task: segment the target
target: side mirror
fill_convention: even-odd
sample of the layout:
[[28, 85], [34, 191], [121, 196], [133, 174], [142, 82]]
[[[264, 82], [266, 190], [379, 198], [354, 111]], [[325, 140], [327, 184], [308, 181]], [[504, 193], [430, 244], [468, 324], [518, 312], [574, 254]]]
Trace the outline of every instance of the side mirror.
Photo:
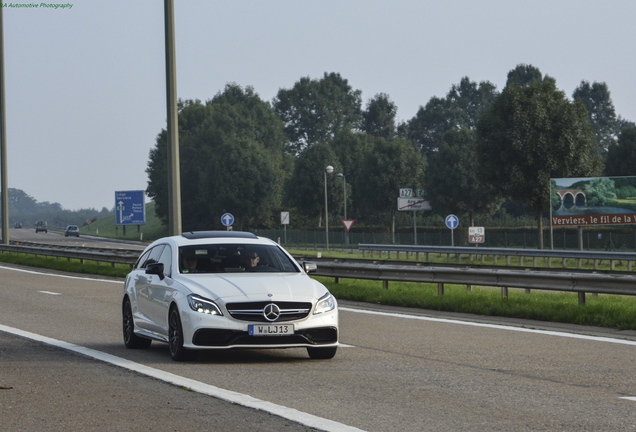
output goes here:
[[161, 280], [163, 280], [165, 276], [164, 275], [164, 264], [162, 263], [152, 263], [147, 265], [145, 272], [147, 274], [154, 275], [158, 275]]
[[309, 274], [311, 273], [315, 273], [317, 270], [317, 264], [313, 262], [303, 261], [302, 265], [305, 272]]

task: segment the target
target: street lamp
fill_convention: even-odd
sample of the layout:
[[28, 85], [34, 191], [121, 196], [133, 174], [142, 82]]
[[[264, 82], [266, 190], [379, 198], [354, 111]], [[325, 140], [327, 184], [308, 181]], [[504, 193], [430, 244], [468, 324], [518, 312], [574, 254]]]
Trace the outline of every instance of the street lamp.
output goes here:
[[325, 168], [324, 177], [325, 202], [325, 219], [326, 241], [326, 250], [329, 250], [329, 243], [328, 222], [328, 207], [327, 178], [327, 174], [331, 174], [334, 170], [333, 166], [329, 165]]

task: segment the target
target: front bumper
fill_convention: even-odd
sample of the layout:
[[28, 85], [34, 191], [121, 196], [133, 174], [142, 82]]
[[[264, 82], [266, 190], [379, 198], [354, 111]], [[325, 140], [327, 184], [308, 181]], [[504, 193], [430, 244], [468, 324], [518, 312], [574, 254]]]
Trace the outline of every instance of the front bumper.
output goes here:
[[305, 319], [297, 321], [285, 321], [285, 324], [294, 324], [294, 333], [289, 335], [271, 336], [257, 336], [249, 335], [248, 328], [249, 324], [261, 324], [263, 323], [237, 320], [229, 316], [212, 316], [193, 311], [188, 307], [181, 310], [182, 327], [184, 338], [184, 347], [192, 349], [262, 348], [285, 348], [298, 347], [337, 346], [339, 338], [338, 319], [338, 310], [336, 309], [322, 314], [310, 315]]

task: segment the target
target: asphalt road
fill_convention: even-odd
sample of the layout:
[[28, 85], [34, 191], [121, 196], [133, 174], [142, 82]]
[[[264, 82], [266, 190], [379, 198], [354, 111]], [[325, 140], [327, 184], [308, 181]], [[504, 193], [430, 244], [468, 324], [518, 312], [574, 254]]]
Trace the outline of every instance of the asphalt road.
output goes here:
[[[0, 325], [29, 332], [84, 347], [210, 387], [228, 390], [332, 422], [325, 430], [347, 430], [347, 425], [364, 431], [636, 431], [636, 389], [636, 333], [522, 321], [433, 314], [429, 312], [341, 303], [341, 347], [334, 360], [309, 361], [305, 350], [204, 352], [191, 363], [171, 362], [165, 345], [154, 343], [148, 351], [125, 350], [121, 341], [120, 304], [122, 282], [64, 277], [0, 268]], [[117, 367], [5, 334], [0, 337], [0, 430], [183, 430], [193, 428], [199, 430], [312, 430], [298, 422], [222, 401]]]

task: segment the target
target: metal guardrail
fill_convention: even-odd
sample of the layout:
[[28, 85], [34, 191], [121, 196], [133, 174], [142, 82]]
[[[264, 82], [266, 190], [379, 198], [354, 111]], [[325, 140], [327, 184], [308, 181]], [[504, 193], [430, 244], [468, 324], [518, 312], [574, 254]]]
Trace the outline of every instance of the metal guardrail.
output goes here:
[[82, 264], [85, 261], [103, 262], [110, 263], [113, 267], [117, 264], [124, 264], [132, 267], [136, 262], [139, 256], [139, 252], [129, 251], [123, 251], [119, 253], [114, 252], [92, 251], [80, 249], [65, 249], [48, 247], [13, 245], [0, 245], [0, 253], [28, 254], [36, 256], [50, 257], [72, 259], [79, 259]]
[[543, 258], [548, 260], [557, 259], [562, 260], [564, 268], [566, 259], [573, 259], [578, 260], [578, 268], [580, 268], [582, 260], [594, 260], [595, 269], [597, 269], [599, 262], [605, 260], [610, 262], [610, 268], [614, 271], [615, 263], [621, 261], [627, 261], [628, 272], [632, 270], [633, 265], [636, 261], [636, 253], [630, 252], [577, 251], [567, 250], [516, 249], [498, 248], [463, 247], [426, 246], [400, 245], [359, 244], [358, 247], [363, 253], [364, 258], [368, 252], [373, 259], [373, 253], [378, 251], [380, 258], [385, 251], [389, 259], [394, 252], [398, 260], [401, 252], [406, 255], [415, 254], [418, 260], [420, 254], [424, 254], [428, 262], [428, 254], [435, 254], [446, 255], [449, 262], [452, 255], [456, 256], [461, 263], [461, 256], [469, 256], [471, 260], [478, 256], [483, 259], [487, 256], [497, 257], [504, 256], [509, 264], [512, 257], [518, 257], [523, 264], [523, 258], [532, 258], [535, 266], [537, 258]]
[[389, 281], [417, 282], [422, 283], [436, 283], [438, 287], [438, 295], [444, 295], [444, 284], [453, 284], [466, 285], [470, 290], [472, 286], [501, 287], [502, 297], [508, 297], [508, 288], [517, 288], [554, 291], [573, 292], [578, 294], [579, 304], [585, 304], [585, 293], [594, 293], [626, 295], [636, 295], [636, 275], [628, 274], [613, 274], [541, 271], [522, 269], [499, 269], [422, 266], [379, 263], [369, 264], [321, 261], [315, 274], [321, 276], [340, 278], [375, 280], [383, 281], [383, 286], [388, 289]]
[[[577, 292], [580, 304], [585, 304], [585, 293], [628, 295], [636, 295], [636, 274], [616, 274], [572, 272], [526, 269], [447, 267], [430, 265], [377, 262], [370, 263], [318, 260], [318, 268], [315, 275], [329, 277], [374, 280], [383, 281], [383, 286], [388, 289], [389, 281], [397, 281], [427, 283], [437, 283], [440, 296], [444, 294], [444, 284], [453, 284], [466, 285], [469, 289], [473, 286], [501, 287], [503, 297], [507, 297], [509, 288], [516, 288], [570, 292]], [[127, 250], [122, 253], [12, 245], [0, 245], [0, 253], [29, 254], [39, 256], [84, 260], [134, 266], [140, 252]], [[524, 255], [546, 257], [560, 257], [564, 253], [570, 257], [579, 255], [583, 258], [596, 259], [636, 260], [636, 254], [578, 252], [566, 251], [551, 251], [521, 250]], [[458, 253], [477, 252], [472, 248], [450, 248], [410, 246], [411, 251], [426, 249], [430, 253]], [[480, 248], [479, 254], [487, 254], [500, 253], [515, 254], [515, 250], [492, 249]], [[396, 251], [397, 246], [365, 245], [360, 245], [361, 249], [371, 246]]]

